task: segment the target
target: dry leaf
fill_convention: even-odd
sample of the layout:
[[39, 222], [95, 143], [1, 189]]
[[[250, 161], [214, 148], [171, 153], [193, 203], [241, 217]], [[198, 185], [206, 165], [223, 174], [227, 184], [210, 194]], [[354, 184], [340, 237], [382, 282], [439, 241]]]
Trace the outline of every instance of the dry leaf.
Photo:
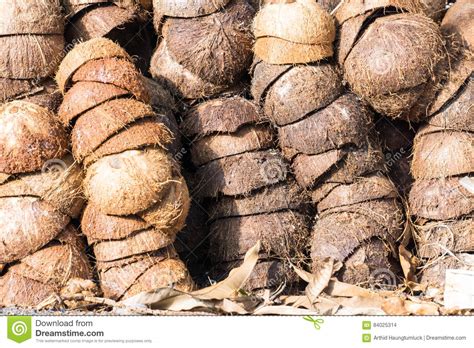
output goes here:
[[416, 315], [439, 315], [439, 306], [431, 302], [426, 302], [418, 303], [411, 301], [405, 301], [405, 307], [409, 313]]
[[399, 245], [399, 256], [400, 262], [405, 278], [407, 282], [412, 282], [417, 283], [417, 280], [415, 275], [417, 264], [418, 266], [417, 258], [413, 256], [411, 252], [409, 252], [403, 245]]

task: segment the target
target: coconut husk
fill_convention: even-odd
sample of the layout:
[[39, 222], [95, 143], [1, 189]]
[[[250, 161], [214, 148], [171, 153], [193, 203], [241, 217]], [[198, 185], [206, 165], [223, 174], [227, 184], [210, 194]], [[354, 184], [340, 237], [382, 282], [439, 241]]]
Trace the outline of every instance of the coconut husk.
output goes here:
[[218, 85], [230, 85], [237, 82], [250, 65], [252, 60], [252, 36], [250, 28], [252, 18], [255, 12], [253, 8], [244, 0], [231, 1], [225, 10], [206, 16], [186, 19], [172, 18], [167, 19], [162, 30], [167, 47], [171, 55], [177, 63], [193, 74], [206, 81]]
[[212, 209], [209, 214], [209, 218], [212, 220], [223, 218], [244, 216], [267, 213], [277, 212], [283, 210], [292, 210], [304, 212], [308, 207], [309, 199], [298, 185], [291, 179], [288, 182], [280, 183], [263, 189], [247, 197], [222, 197], [219, 201], [212, 205]]
[[323, 175], [327, 172], [346, 155], [346, 152], [341, 150], [332, 150], [316, 155], [297, 155], [292, 164], [292, 168], [296, 179], [299, 185], [305, 188], [309, 188]]
[[289, 65], [279, 65], [269, 64], [265, 62], [257, 57], [255, 58], [250, 71], [252, 75], [251, 93], [254, 99], [259, 103], [261, 103], [267, 92], [270, 86], [280, 77], [286, 72], [290, 70], [294, 66], [287, 64]]
[[191, 72], [178, 63], [174, 59], [170, 54], [165, 41], [161, 41], [152, 57], [150, 68], [150, 72], [154, 79], [167, 88], [175, 95], [181, 98], [188, 99], [198, 99], [204, 97], [208, 97], [223, 91], [228, 87], [224, 85], [217, 85], [204, 80]]
[[53, 286], [36, 281], [12, 272], [7, 272], [4, 276], [0, 277], [0, 305], [7, 307], [15, 306], [28, 307], [34, 307], [51, 295], [56, 290]]
[[[76, 123], [71, 134], [73, 154], [78, 161], [82, 161], [85, 157], [89, 155], [108, 139], [135, 121], [143, 118], [150, 117], [154, 115], [153, 109], [149, 105], [133, 99], [125, 99], [121, 98], [108, 101], [88, 111], [79, 118]], [[170, 135], [165, 126], [161, 134], [165, 134], [164, 140], [169, 139]]]
[[439, 288], [444, 288], [446, 272], [446, 270], [451, 269], [460, 269], [474, 271], [474, 257], [472, 254], [464, 253], [460, 253], [452, 255], [446, 255], [431, 261], [423, 267], [420, 271], [421, 276], [420, 281], [421, 284]]
[[72, 83], [83, 82], [92, 82], [109, 83], [121, 88], [128, 90], [135, 98], [145, 103], [150, 103], [150, 98], [147, 87], [143, 79], [143, 77], [132, 62], [122, 58], [112, 57], [93, 60], [88, 62], [83, 65], [76, 71], [71, 79]]
[[147, 147], [155, 147], [165, 149], [167, 149], [172, 140], [169, 129], [163, 124], [162, 119], [165, 117], [152, 117], [142, 119], [129, 124], [125, 129], [106, 140], [88, 156], [84, 158], [83, 164], [87, 167], [102, 157], [123, 152], [122, 151], [139, 149]]
[[224, 9], [226, 5], [231, 1], [229, 0], [197, 0], [187, 1], [184, 3], [179, 1], [173, 0], [153, 0], [153, 5], [154, 11], [159, 13], [165, 16], [174, 17], [189, 18], [202, 16], [207, 15]]
[[357, 39], [360, 35], [364, 26], [372, 17], [374, 13], [373, 12], [369, 12], [362, 15], [350, 18], [343, 22], [339, 27], [339, 31], [336, 46], [337, 47], [336, 54], [336, 59], [340, 66], [343, 66], [348, 54], [349, 54]]
[[0, 106], [0, 172], [11, 174], [36, 171], [41, 169], [46, 161], [57, 158], [61, 158], [65, 156], [67, 148], [67, 137], [64, 130], [51, 112], [44, 108], [28, 102], [20, 101], [14, 101]]
[[354, 95], [348, 94], [342, 96], [325, 108], [296, 123], [279, 128], [279, 138], [280, 144], [284, 151], [293, 151], [297, 153], [314, 154], [319, 154], [349, 144], [353, 144], [357, 146], [361, 146], [366, 142], [371, 122], [371, 112], [360, 103]]
[[70, 80], [76, 71], [85, 64], [90, 61], [106, 58], [119, 58], [126, 59], [130, 61], [132, 60], [125, 50], [110, 40], [103, 38], [95, 38], [78, 44], [65, 56], [60, 65], [56, 75], [56, 80], [60, 90], [64, 94], [66, 90], [69, 86]]
[[62, 59], [64, 54], [64, 40], [63, 35], [28, 35], [0, 36], [0, 78], [23, 79], [38, 79], [47, 77], [53, 75]]
[[199, 168], [196, 173], [196, 182], [198, 184], [193, 193], [200, 197], [215, 197], [221, 194], [234, 196], [249, 194], [251, 191], [280, 182], [286, 179], [288, 170], [286, 164], [278, 152], [271, 150], [263, 151], [249, 152], [224, 158], [213, 161]]
[[216, 134], [205, 137], [194, 142], [191, 148], [191, 156], [193, 163], [197, 166], [205, 164], [214, 160], [234, 155], [241, 154], [248, 151], [264, 150], [273, 146], [275, 142], [275, 138], [273, 130], [263, 124], [256, 126], [245, 126], [235, 133], [227, 134]]
[[34, 252], [46, 244], [60, 233], [66, 226], [70, 220], [68, 216], [58, 211], [50, 204], [36, 197], [2, 197], [0, 200], [0, 222], [2, 230], [0, 248], [0, 263], [7, 263], [21, 259], [27, 255]]
[[74, 218], [78, 217], [82, 209], [84, 201], [82, 191], [82, 186], [83, 174], [81, 168], [74, 163], [71, 157], [67, 157], [62, 160], [47, 161], [41, 172], [22, 174], [5, 182], [0, 185], [0, 197], [16, 197], [27, 196], [38, 197], [42, 200], [48, 203], [60, 212]]
[[15, 99], [15, 97], [23, 94], [27, 94], [30, 90], [34, 88], [34, 84], [32, 80], [24, 80], [5, 78], [0, 78], [0, 102], [3, 103]]
[[474, 38], [472, 34], [474, 27], [472, 20], [474, 10], [469, 0], [458, 0], [450, 7], [443, 19], [441, 26], [443, 33], [447, 36], [454, 35], [455, 40], [460, 40], [471, 52], [474, 48]]
[[422, 1], [425, 6], [425, 7], [424, 11], [427, 16], [431, 18], [437, 22], [440, 22], [443, 18], [446, 12], [447, 4], [447, 0], [422, 0]]
[[[150, 78], [144, 77], [143, 79], [148, 89], [150, 96], [150, 103], [154, 109], [159, 110], [166, 109], [174, 113], [178, 111], [178, 106], [174, 98], [168, 89], [167, 89], [162, 85], [156, 81]], [[176, 121], [173, 117], [173, 122], [176, 123]]]
[[444, 220], [455, 219], [473, 212], [474, 208], [474, 193], [461, 182], [459, 177], [446, 178], [429, 180], [417, 180], [413, 185], [409, 195], [410, 213], [418, 217], [434, 220]]
[[342, 1], [340, 0], [317, 0], [318, 4], [320, 4], [322, 8], [326, 10], [328, 12], [332, 12], [337, 6]]
[[470, 252], [474, 251], [474, 240], [472, 236], [474, 232], [474, 222], [471, 216], [465, 219], [450, 221], [430, 221], [423, 224], [415, 225], [414, 237], [417, 247], [417, 256], [424, 258], [435, 258], [438, 256], [443, 255], [449, 252], [451, 253]]
[[61, 5], [59, 0], [33, 0], [27, 2], [15, 0], [11, 1], [5, 1], [2, 5], [2, 19], [0, 22], [0, 36], [17, 35], [23, 34], [28, 35], [37, 34], [35, 35], [47, 34], [49, 35], [54, 34], [63, 35], [64, 31], [64, 18], [61, 12]]
[[158, 149], [147, 149], [145, 150], [131, 150], [101, 158], [90, 166], [87, 171], [84, 186], [86, 197], [105, 214], [118, 215], [128, 215], [143, 211], [161, 201], [167, 190], [167, 184], [174, 179], [174, 164], [169, 156], [165, 151]]
[[181, 126], [182, 131], [186, 136], [193, 137], [197, 135], [202, 137], [214, 133], [234, 133], [243, 126], [261, 121], [262, 118], [256, 105], [247, 99], [240, 97], [232, 97], [228, 98], [219, 98], [204, 102], [191, 109], [185, 116], [184, 122]]
[[296, 212], [290, 211], [282, 211], [269, 214], [264, 214], [227, 218], [214, 221], [210, 226], [210, 259], [214, 263], [237, 260], [241, 259], [245, 252], [254, 245], [259, 239], [262, 244], [262, 249], [260, 253], [262, 258], [275, 256], [280, 257], [295, 257], [304, 248], [309, 231], [306, 217]]
[[93, 108], [110, 100], [117, 98], [124, 97], [131, 93], [127, 90], [116, 86], [112, 84], [107, 84], [99, 82], [76, 82], [64, 96], [64, 100], [59, 109], [58, 116], [61, 121], [64, 125], [69, 125], [79, 116]]
[[300, 120], [310, 113], [323, 108], [331, 103], [342, 94], [343, 90], [340, 76], [336, 68], [329, 64], [296, 66], [285, 73], [276, 80], [268, 90], [264, 105], [264, 109], [265, 115], [278, 125], [285, 125]]

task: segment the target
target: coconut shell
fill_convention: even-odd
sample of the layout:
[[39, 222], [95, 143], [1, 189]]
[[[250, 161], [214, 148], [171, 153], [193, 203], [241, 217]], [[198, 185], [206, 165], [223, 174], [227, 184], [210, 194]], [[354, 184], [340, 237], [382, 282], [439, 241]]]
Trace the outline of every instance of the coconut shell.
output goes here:
[[60, 65], [56, 75], [56, 80], [60, 90], [64, 94], [69, 85], [70, 80], [76, 71], [87, 62], [103, 58], [110, 58], [114, 57], [132, 60], [125, 50], [110, 40], [103, 38], [95, 38], [82, 43], [78, 44], [65, 56]]
[[0, 199], [0, 225], [1, 223], [0, 263], [6, 263], [21, 259], [27, 255], [37, 250], [46, 244], [60, 233], [66, 226], [69, 222], [70, 218], [66, 215], [59, 212], [53, 206], [46, 202], [34, 197], [4, 197]]
[[262, 244], [261, 257], [269, 257], [273, 256], [284, 257], [295, 257], [297, 253], [301, 251], [305, 244], [308, 235], [307, 222], [305, 216], [293, 211], [282, 211], [274, 213], [254, 215], [221, 219], [212, 223], [210, 227], [210, 257], [212, 262], [217, 263], [241, 259], [248, 249], [249, 249], [260, 240]]
[[84, 186], [86, 197], [104, 213], [114, 215], [127, 215], [146, 210], [163, 199], [163, 195], [166, 191], [168, 182], [173, 179], [174, 164], [169, 156], [161, 149], [148, 149], [146, 150], [131, 150], [101, 158], [90, 166], [87, 171]]
[[191, 148], [191, 156], [193, 163], [197, 166], [202, 165], [214, 160], [243, 153], [249, 151], [263, 150], [272, 147], [275, 141], [274, 132], [266, 125], [254, 126], [256, 127], [247, 126], [237, 131], [236, 133], [211, 135], [194, 142]]
[[320, 177], [326, 173], [343, 158], [347, 154], [341, 150], [331, 150], [322, 154], [314, 155], [300, 155], [296, 156], [292, 164], [292, 168], [299, 185], [305, 188], [311, 187]]
[[251, 74], [253, 75], [251, 87], [251, 93], [253, 97], [259, 104], [265, 96], [270, 86], [280, 77], [286, 72], [290, 70], [294, 66], [287, 64], [289, 65], [279, 65], [269, 64], [256, 57], [251, 68]]
[[131, 61], [120, 57], [112, 57], [93, 60], [83, 64], [74, 74], [71, 80], [73, 84], [79, 82], [97, 82], [109, 84], [109, 83], [123, 89], [127, 90], [137, 99], [145, 103], [150, 103], [150, 98], [148, 89], [144, 81], [143, 77]]
[[227, 86], [213, 84], [213, 83], [206, 81], [191, 72], [178, 63], [174, 59], [170, 54], [166, 45], [166, 41], [161, 41], [152, 57], [150, 68], [150, 72], [155, 80], [172, 91], [173, 94], [185, 99], [198, 99], [204, 97], [211, 96], [225, 90]]
[[130, 94], [128, 90], [109, 84], [97, 82], [77, 82], [72, 87], [64, 96], [64, 100], [59, 109], [58, 116], [61, 121], [64, 125], [68, 125], [85, 112], [107, 101], [117, 98], [124, 97]]
[[469, 188], [462, 184], [459, 177], [453, 177], [451, 178], [446, 178], [430, 180], [417, 180], [413, 185], [409, 197], [410, 213], [419, 217], [434, 220], [444, 220], [455, 219], [473, 212], [474, 208], [474, 193]]
[[472, 17], [474, 13], [474, 10], [469, 0], [458, 0], [450, 7], [443, 19], [441, 26], [443, 33], [447, 36], [454, 35], [457, 40], [461, 40], [471, 51], [474, 49], [474, 38], [472, 34], [474, 27], [472, 21]]
[[197, 135], [204, 136], [215, 133], [233, 133], [240, 129], [242, 126], [258, 122], [262, 119], [257, 106], [250, 101], [241, 97], [232, 97], [228, 98], [219, 98], [204, 102], [191, 109], [185, 116], [184, 123], [180, 126], [186, 136], [193, 137]]
[[446, 270], [451, 269], [461, 269], [465, 270], [474, 271], [474, 257], [472, 254], [464, 253], [460, 253], [452, 255], [446, 255], [442, 258], [438, 258], [424, 266], [420, 271], [421, 274], [420, 281], [421, 284], [440, 288], [444, 288], [445, 282]]
[[464, 174], [474, 172], [474, 156], [472, 156], [474, 149], [474, 134], [467, 132], [460, 132], [446, 131], [429, 133], [431, 126], [428, 126], [421, 129], [415, 138], [412, 166], [412, 173], [415, 179], [432, 179]]
[[252, 152], [236, 155], [213, 161], [199, 168], [196, 173], [196, 181], [198, 184], [194, 191], [194, 195], [202, 197], [215, 197], [221, 194], [234, 196], [248, 194], [253, 190], [283, 181], [287, 176], [287, 165], [277, 152], [271, 150], [269, 151], [262, 151]]
[[250, 196], [246, 197], [223, 197], [213, 205], [209, 215], [212, 220], [229, 217], [233, 217], [246, 216], [256, 214], [270, 213], [285, 210], [304, 210], [309, 200], [300, 187], [294, 181], [290, 180], [289, 182], [281, 183], [268, 187], [263, 188], [261, 191], [254, 193]]
[[174, 0], [153, 0], [153, 5], [154, 11], [166, 16], [173, 17], [178, 17], [189, 18], [207, 15], [222, 10], [231, 0], [198, 0], [186, 1], [185, 3]]
[[39, 304], [57, 290], [51, 285], [45, 284], [12, 272], [7, 272], [4, 276], [0, 277], [0, 305], [7, 307], [15, 306], [28, 307], [33, 307]]
[[341, 97], [325, 108], [296, 123], [279, 128], [279, 136], [280, 144], [284, 151], [293, 151], [308, 154], [319, 154], [349, 144], [353, 144], [357, 146], [362, 146], [366, 140], [371, 122], [371, 112], [360, 103], [354, 95], [346, 94]]
[[54, 74], [64, 54], [64, 40], [63, 35], [14, 35], [12, 36], [0, 36], [0, 78], [29, 79], [45, 78]]
[[237, 0], [231, 2], [224, 10], [207, 16], [187, 19], [171, 18], [167, 19], [163, 27], [163, 34], [168, 50], [175, 61], [193, 74], [198, 76], [202, 79], [217, 85], [230, 85], [237, 82], [250, 65], [252, 58], [252, 36], [250, 28], [251, 20], [254, 14], [254, 9], [244, 0]]
[[20, 101], [14, 101], [0, 106], [0, 172], [12, 174], [40, 170], [47, 160], [65, 157], [67, 146], [67, 137], [64, 130], [51, 112], [44, 108], [28, 102]]
[[415, 231], [414, 236], [417, 246], [417, 256], [424, 258], [433, 258], [445, 254], [448, 250], [453, 253], [468, 252], [474, 251], [474, 240], [472, 237], [474, 233], [474, 222], [472, 218], [468, 218], [455, 221], [427, 222], [426, 224], [415, 226]]
[[285, 73], [275, 81], [269, 89], [265, 99], [264, 108], [265, 115], [278, 125], [285, 125], [300, 120], [310, 113], [323, 108], [332, 102], [342, 94], [343, 88], [340, 76], [337, 70], [333, 65], [325, 64], [312, 66], [310, 65], [296, 66]]
[[[79, 118], [76, 123], [71, 134], [72, 142], [72, 148], [74, 156], [78, 161], [82, 161], [85, 157], [89, 155], [109, 138], [135, 121], [147, 117], [151, 117], [154, 113], [152, 107], [134, 99], [123, 99], [121, 98], [108, 101], [88, 111]], [[169, 132], [165, 135], [169, 138]]]
[[350, 18], [343, 22], [339, 27], [338, 39], [336, 45], [337, 49], [336, 54], [336, 59], [340, 66], [344, 66], [344, 63], [354, 44], [361, 33], [364, 26], [372, 18], [373, 12], [369, 12], [362, 15]]

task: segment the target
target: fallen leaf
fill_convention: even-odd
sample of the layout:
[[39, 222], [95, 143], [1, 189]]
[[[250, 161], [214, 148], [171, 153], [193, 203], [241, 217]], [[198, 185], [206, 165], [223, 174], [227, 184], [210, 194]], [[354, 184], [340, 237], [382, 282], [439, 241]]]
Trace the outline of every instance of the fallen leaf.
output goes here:
[[400, 245], [399, 248], [399, 257], [401, 266], [405, 277], [406, 283], [409, 282], [417, 283], [416, 275], [415, 275], [418, 264], [417, 258], [402, 245]]

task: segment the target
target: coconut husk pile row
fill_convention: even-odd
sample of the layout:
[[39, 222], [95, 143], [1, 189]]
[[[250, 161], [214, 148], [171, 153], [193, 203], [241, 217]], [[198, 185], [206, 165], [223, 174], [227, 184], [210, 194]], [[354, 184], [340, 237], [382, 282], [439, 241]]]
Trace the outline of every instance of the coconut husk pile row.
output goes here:
[[68, 152], [68, 140], [65, 130], [48, 109], [26, 101], [13, 101], [0, 106], [0, 264], [6, 265], [3, 274], [0, 278], [0, 305], [34, 305], [45, 299], [53, 289], [60, 290], [71, 277], [91, 278], [91, 270], [77, 231], [70, 225], [71, 219], [79, 217], [83, 204], [81, 185], [83, 177], [80, 167], [75, 164]]
[[211, 96], [226, 90], [240, 83], [252, 59], [252, 45], [253, 41], [250, 26], [255, 10], [246, 0], [226, 0], [177, 2], [173, 0], [154, 0], [153, 4], [154, 10], [154, 24], [159, 37], [157, 47], [151, 62], [150, 72], [157, 81], [166, 86], [176, 95], [184, 99], [197, 99], [203, 97]]
[[[299, 59], [283, 62], [292, 64], [272, 64], [273, 59], [257, 50], [257, 59], [253, 66], [252, 93], [255, 100], [261, 103], [266, 117], [278, 127], [278, 140], [284, 156], [289, 160], [299, 186], [311, 192], [313, 202], [318, 212], [313, 229], [311, 255], [313, 262], [313, 270], [318, 270], [323, 260], [329, 256], [345, 263], [339, 275], [342, 280], [353, 283], [367, 283], [374, 271], [384, 269], [394, 273], [392, 250], [402, 231], [403, 218], [396, 188], [387, 177], [381, 148], [373, 133], [372, 112], [353, 94], [345, 92], [338, 68], [328, 61], [320, 59], [325, 55], [314, 56], [309, 64], [301, 65]], [[326, 37], [320, 37], [321, 41], [332, 47], [334, 28], [334, 21], [314, 2], [295, 2], [268, 4], [259, 11], [254, 22], [254, 30], [260, 32], [259, 26], [268, 27], [272, 21], [291, 24], [284, 20], [287, 13], [292, 13], [297, 18], [308, 18], [303, 22], [309, 27], [321, 27], [328, 28]], [[282, 33], [297, 34], [280, 24], [279, 29]], [[291, 57], [294, 52], [285, 48], [284, 53]], [[305, 32], [303, 27], [299, 40], [303, 41]], [[314, 23], [310, 21], [324, 21], [327, 23]]]
[[2, 11], [0, 18], [0, 103], [17, 99], [23, 99], [46, 107], [52, 110], [56, 109], [60, 103], [60, 93], [55, 93], [54, 83], [50, 78], [56, 70], [64, 54], [64, 17], [61, 11], [59, 0], [45, 0], [19, 1], [15, 0], [2, 2]]
[[213, 266], [212, 275], [214, 279], [222, 279], [233, 268], [240, 263], [246, 251], [260, 239], [263, 246], [258, 264], [246, 286], [247, 290], [255, 291], [266, 288], [275, 288], [286, 281], [289, 289], [296, 284], [297, 277], [291, 270], [288, 261], [295, 263], [302, 261], [308, 234], [308, 221], [306, 215], [308, 198], [289, 175], [287, 165], [279, 152], [275, 147], [275, 134], [269, 124], [263, 121], [258, 107], [250, 101], [238, 96], [216, 98], [204, 102], [193, 108], [186, 114], [182, 127], [184, 134], [192, 139], [191, 154], [193, 164], [197, 167], [193, 191], [196, 198], [200, 198], [209, 211], [210, 237], [209, 257]]
[[474, 85], [472, 80], [474, 40], [472, 34], [472, 18], [474, 14], [472, 4], [468, 1], [458, 1], [448, 11], [442, 22], [441, 29], [449, 41], [448, 47], [451, 58], [451, 70], [430, 110], [432, 115], [416, 135], [413, 157], [412, 170], [415, 182], [409, 196], [410, 212], [414, 218], [414, 233], [418, 254], [425, 262], [421, 275], [421, 281], [429, 285], [440, 286], [444, 285], [444, 274], [447, 268], [474, 269], [474, 223], [473, 219], [474, 205], [474, 181], [473, 177], [474, 167], [474, 115], [472, 107], [472, 101], [474, 97]]
[[177, 289], [190, 290], [193, 285], [185, 265], [179, 260], [172, 245], [177, 234], [183, 226], [189, 206], [189, 197], [187, 187], [176, 163], [167, 149], [172, 140], [171, 132], [162, 121], [166, 114], [157, 114], [150, 104], [151, 97], [145, 81], [124, 49], [107, 39], [97, 37], [75, 46], [61, 63], [56, 77], [60, 90], [65, 96], [58, 115], [63, 124], [71, 127], [72, 152], [76, 160], [83, 165], [85, 171], [84, 192], [88, 202], [82, 218], [82, 229], [94, 251], [101, 287], [105, 296], [115, 299], [122, 299], [143, 291], [174, 284]]

